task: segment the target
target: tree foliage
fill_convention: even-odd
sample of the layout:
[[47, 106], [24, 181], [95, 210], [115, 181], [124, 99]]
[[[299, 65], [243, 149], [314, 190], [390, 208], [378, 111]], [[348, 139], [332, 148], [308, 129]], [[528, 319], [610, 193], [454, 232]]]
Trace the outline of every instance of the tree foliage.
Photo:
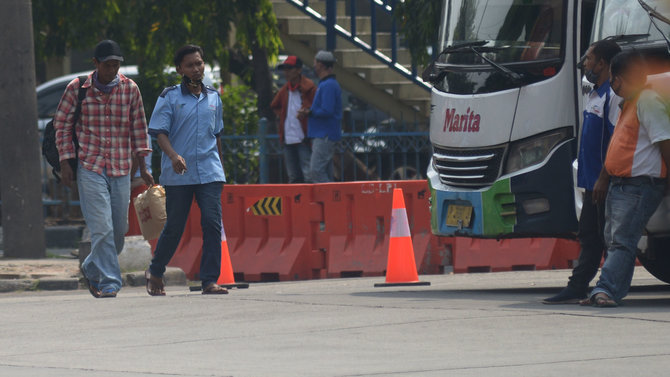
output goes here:
[[428, 52], [429, 47], [435, 48], [437, 44], [439, 26], [442, 9], [442, 1], [434, 0], [404, 0], [396, 3], [395, 16], [399, 23], [399, 30], [404, 36], [408, 47], [412, 56], [413, 61], [420, 65], [426, 65], [430, 62], [431, 58]]
[[[131, 56], [137, 62], [140, 75], [138, 80], [144, 91], [143, 95], [148, 112], [152, 109], [155, 99], [163, 88], [171, 84], [163, 69], [171, 64], [174, 51], [184, 44], [193, 43], [204, 47], [206, 63], [218, 63], [223, 71], [229, 71], [237, 74], [255, 89], [259, 86], [253, 72], [255, 67], [265, 65], [276, 57], [281, 44], [272, 5], [269, 0], [222, 0], [200, 1], [164, 0], [106, 0], [84, 1], [62, 0], [33, 0], [33, 21], [36, 59], [40, 61], [53, 56], [63, 56], [71, 49], [90, 49], [101, 39], [114, 39], [121, 45], [126, 56]], [[261, 48], [265, 53], [263, 62], [253, 61], [254, 49]]]
[[[257, 104], [257, 100], [250, 88], [244, 85], [233, 86], [227, 85], [223, 87], [222, 101], [223, 105], [223, 116], [225, 127], [223, 133], [227, 135], [254, 135], [258, 133], [259, 114], [255, 111]], [[259, 182], [259, 159], [250, 157], [259, 154], [259, 140], [253, 140], [247, 139], [247, 142], [236, 142], [223, 146], [227, 153], [224, 156], [224, 169], [227, 173], [227, 181], [237, 183]]]

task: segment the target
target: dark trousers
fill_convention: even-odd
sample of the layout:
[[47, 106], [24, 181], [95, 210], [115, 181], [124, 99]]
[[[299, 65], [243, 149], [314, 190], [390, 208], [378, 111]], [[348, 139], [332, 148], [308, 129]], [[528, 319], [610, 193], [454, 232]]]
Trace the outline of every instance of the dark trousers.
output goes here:
[[219, 182], [205, 184], [174, 186], [165, 186], [166, 194], [166, 204], [167, 220], [157, 244], [150, 268], [151, 274], [158, 277], [162, 277], [169, 262], [173, 256], [178, 246], [185, 228], [192, 202], [194, 197], [201, 212], [201, 224], [203, 236], [202, 254], [199, 277], [204, 287], [213, 282], [217, 282], [220, 271], [221, 255], [222, 213], [221, 204], [221, 195], [223, 184]]
[[582, 210], [579, 222], [578, 238], [581, 246], [577, 267], [573, 268], [572, 274], [569, 279], [568, 287], [581, 293], [587, 291], [590, 281], [596, 276], [602, 258], [606, 248], [604, 240], [604, 227], [605, 223], [604, 208], [604, 203], [600, 204], [595, 204], [592, 199], [592, 191], [586, 190], [584, 194]]

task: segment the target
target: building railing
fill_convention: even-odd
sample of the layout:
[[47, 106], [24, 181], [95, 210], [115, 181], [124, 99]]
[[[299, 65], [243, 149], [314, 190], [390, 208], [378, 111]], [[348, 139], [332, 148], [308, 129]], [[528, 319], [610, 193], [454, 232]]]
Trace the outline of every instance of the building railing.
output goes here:
[[[336, 0], [326, 0], [326, 14], [322, 15], [309, 6], [309, 0], [285, 0], [325, 27], [326, 31], [326, 49], [333, 52], [336, 47], [336, 37], [339, 36], [347, 40], [376, 59], [426, 90], [430, 92], [430, 85], [422, 80], [417, 71], [417, 65], [412, 58], [411, 70], [398, 63], [398, 34], [396, 21], [393, 15], [397, 0], [369, 0], [370, 12], [370, 43], [366, 42], [359, 37], [360, 30], [357, 29], [356, 23], [358, 15], [357, 0], [347, 0], [350, 20], [349, 30], [337, 23], [337, 13]], [[378, 27], [378, 21], [377, 17], [378, 11], [390, 18], [391, 57], [387, 55], [378, 49], [377, 41]]]
[[[346, 127], [349, 132], [343, 132], [341, 140], [337, 143], [334, 158], [334, 171], [335, 181], [387, 180], [392, 179], [422, 179], [429, 163], [431, 147], [427, 131], [414, 130], [403, 122], [396, 123], [392, 119], [384, 122], [370, 122], [365, 129], [357, 129], [353, 125]], [[283, 149], [276, 134], [268, 134], [266, 119], [260, 120], [257, 134], [246, 133], [238, 135], [222, 135], [226, 175], [229, 182], [238, 184], [253, 183], [287, 183], [287, 178], [283, 157]]]

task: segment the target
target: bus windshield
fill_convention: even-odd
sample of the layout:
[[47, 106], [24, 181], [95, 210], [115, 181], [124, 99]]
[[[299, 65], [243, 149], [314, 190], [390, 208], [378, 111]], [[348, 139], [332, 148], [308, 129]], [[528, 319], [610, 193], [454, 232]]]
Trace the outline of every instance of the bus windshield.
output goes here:
[[[597, 16], [592, 37], [592, 41], [596, 41], [609, 37], [621, 36], [622, 40], [626, 36], [640, 36], [633, 39], [638, 42], [664, 40], [658, 29], [652, 24], [646, 12], [637, 0], [602, 0], [599, 12], [597, 12]], [[666, 0], [645, 0], [645, 3], [665, 17], [670, 17], [670, 1]], [[656, 25], [659, 27], [666, 37], [670, 35], [670, 25], [656, 19]]]
[[439, 43], [441, 53], [435, 63], [435, 68], [439, 73], [433, 83], [435, 89], [448, 93], [461, 94], [489, 93], [519, 87], [547, 79], [560, 70], [564, 60], [565, 33], [567, 0], [444, 0], [439, 37]]
[[[487, 52], [486, 57], [497, 63], [507, 63], [561, 58], [564, 18], [564, 0], [445, 0], [439, 39], [442, 49], [474, 41], [487, 41], [477, 49]], [[455, 51], [441, 55], [439, 62], [459, 64], [475, 64], [478, 59], [465, 51], [469, 58], [460, 57], [464, 52]]]

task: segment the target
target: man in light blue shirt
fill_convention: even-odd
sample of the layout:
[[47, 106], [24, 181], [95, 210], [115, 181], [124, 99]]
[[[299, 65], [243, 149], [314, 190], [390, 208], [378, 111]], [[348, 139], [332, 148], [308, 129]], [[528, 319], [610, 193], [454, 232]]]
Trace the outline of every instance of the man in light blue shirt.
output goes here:
[[166, 295], [162, 278], [167, 265], [174, 254], [182, 236], [194, 196], [200, 209], [203, 241], [200, 275], [204, 294], [226, 294], [228, 290], [216, 284], [220, 272], [222, 220], [221, 193], [225, 175], [223, 171], [221, 145], [219, 136], [223, 129], [222, 103], [216, 90], [203, 84], [202, 80], [205, 67], [202, 48], [194, 45], [187, 45], [177, 50], [174, 61], [178, 73], [183, 76], [182, 83], [165, 89], [158, 99], [150, 120], [149, 134], [156, 137], [162, 152], [160, 183], [165, 187], [167, 220], [158, 242], [150, 267], [145, 273], [147, 280], [147, 292], [151, 295]]

